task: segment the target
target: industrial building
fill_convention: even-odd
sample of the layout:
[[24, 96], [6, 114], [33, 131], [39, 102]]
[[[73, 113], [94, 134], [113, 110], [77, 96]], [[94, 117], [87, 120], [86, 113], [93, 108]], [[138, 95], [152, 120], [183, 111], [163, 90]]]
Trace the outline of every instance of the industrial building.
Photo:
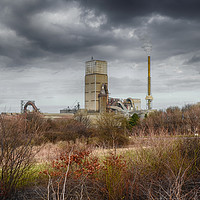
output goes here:
[[91, 60], [86, 62], [85, 67], [85, 109], [89, 111], [90, 112], [101, 112], [106, 111], [106, 107], [108, 95], [108, 85], [107, 66], [107, 61], [95, 60], [92, 58]]
[[141, 101], [140, 99], [132, 98], [123, 99], [114, 98], [110, 98], [108, 95], [108, 86], [107, 65], [107, 61], [95, 60], [92, 58], [91, 60], [86, 62], [85, 67], [85, 109], [89, 112], [95, 112], [102, 113], [107, 111], [108, 112], [116, 112], [125, 114], [129, 114], [140, 111], [141, 109]]
[[123, 99], [113, 98], [109, 98], [107, 108], [109, 109], [107, 110], [118, 112], [125, 114], [131, 114], [136, 112], [141, 111], [141, 99], [131, 98]]

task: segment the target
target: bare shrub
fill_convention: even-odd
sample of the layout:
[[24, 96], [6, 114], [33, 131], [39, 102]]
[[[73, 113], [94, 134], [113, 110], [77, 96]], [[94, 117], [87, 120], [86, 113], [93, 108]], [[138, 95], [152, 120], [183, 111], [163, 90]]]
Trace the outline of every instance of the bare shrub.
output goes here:
[[160, 138], [160, 142], [158, 139], [152, 140], [152, 143], [149, 148], [141, 149], [136, 152], [133, 160], [130, 161], [130, 168], [129, 174], [132, 170], [133, 183], [130, 189], [129, 195], [135, 198], [144, 199], [187, 199], [196, 199], [200, 198], [200, 194], [199, 191], [200, 187], [199, 178], [199, 162], [200, 156], [199, 151], [200, 145], [198, 140], [196, 141], [192, 140], [180, 139], [167, 140]]
[[123, 199], [153, 199], [184, 199], [200, 199], [200, 175], [199, 177], [200, 143], [197, 137], [188, 139], [184, 138], [177, 139], [176, 137], [161, 137], [153, 136], [148, 138], [148, 147], [135, 149], [130, 152], [123, 155], [108, 154], [103, 156], [99, 155], [101, 159], [97, 159], [97, 157], [93, 156], [83, 147], [74, 146], [72, 152], [72, 146], [66, 147], [66, 151], [57, 159], [53, 161], [51, 166], [44, 171], [43, 176], [46, 175], [46, 190], [43, 190], [49, 199], [108, 199], [112, 200]]
[[124, 160], [122, 156], [118, 156], [113, 154], [108, 155], [110, 156], [106, 156], [104, 162], [103, 160], [103, 165], [101, 175], [101, 181], [103, 181], [106, 193], [105, 192], [105, 196], [110, 200], [123, 199], [127, 196], [127, 191], [126, 191], [128, 184], [128, 174], [126, 161]]
[[37, 145], [41, 145], [46, 142], [46, 138], [44, 136], [45, 132], [49, 129], [49, 125], [45, 119], [43, 119], [39, 113], [34, 112], [34, 113], [25, 114], [24, 118], [26, 123], [25, 122], [25, 126], [26, 130], [34, 136], [32, 139], [32, 144]]
[[98, 138], [100, 143], [106, 147], [110, 147], [110, 146], [114, 149], [122, 145], [128, 144], [128, 133], [127, 135], [128, 128], [127, 130], [128, 123], [127, 119], [124, 116], [116, 115], [113, 113], [105, 113], [101, 115], [100, 116], [97, 120], [96, 131], [96, 135]]
[[49, 120], [47, 121], [48, 125], [48, 129], [45, 133], [44, 135], [47, 140], [53, 143], [55, 143], [59, 141], [73, 141], [75, 144], [76, 140], [76, 139], [85, 138], [86, 140], [86, 142], [92, 133], [90, 129], [86, 127], [83, 123], [73, 119], [69, 119], [71, 120], [53, 120], [55, 121]]
[[169, 135], [191, 135], [191, 134], [195, 135], [200, 134], [200, 106], [198, 105], [188, 105], [181, 109], [177, 107], [171, 107], [166, 109], [166, 111], [161, 111], [163, 110], [153, 112], [148, 115], [148, 117], [144, 118], [138, 125], [133, 127], [133, 135], [164, 135], [162, 134]]
[[101, 198], [101, 192], [96, 184], [97, 178], [97, 174], [99, 173], [100, 165], [97, 157], [89, 157], [90, 152], [82, 150], [83, 151], [76, 151], [72, 149], [71, 150], [60, 155], [60, 157], [52, 162], [52, 166], [47, 170], [42, 172], [48, 177], [47, 192], [47, 199], [52, 199], [52, 198], [56, 200], [61, 199], [96, 199]]
[[[1, 144], [0, 161], [0, 166], [1, 170], [0, 175], [1, 175], [0, 180], [0, 193], [1, 199], [6, 199], [11, 197], [16, 194], [18, 188], [22, 187], [25, 183], [34, 155], [33, 154], [33, 144], [32, 144], [34, 137], [35, 132], [33, 131], [37, 129], [34, 123], [28, 125], [26, 119], [22, 117], [18, 117], [15, 119], [9, 119], [5, 120], [0, 115], [0, 140]], [[30, 129], [29, 125], [35, 127]]]
[[90, 117], [86, 114], [79, 112], [80, 113], [76, 113], [74, 117], [74, 119], [83, 124], [86, 128], [86, 129], [91, 128], [91, 122]]

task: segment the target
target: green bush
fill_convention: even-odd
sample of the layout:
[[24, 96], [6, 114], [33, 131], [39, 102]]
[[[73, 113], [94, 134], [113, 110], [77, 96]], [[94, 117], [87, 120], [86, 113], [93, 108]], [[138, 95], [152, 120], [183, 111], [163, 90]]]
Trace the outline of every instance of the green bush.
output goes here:
[[139, 122], [140, 118], [139, 118], [138, 114], [135, 113], [130, 117], [129, 122], [129, 123], [131, 127], [136, 126]]

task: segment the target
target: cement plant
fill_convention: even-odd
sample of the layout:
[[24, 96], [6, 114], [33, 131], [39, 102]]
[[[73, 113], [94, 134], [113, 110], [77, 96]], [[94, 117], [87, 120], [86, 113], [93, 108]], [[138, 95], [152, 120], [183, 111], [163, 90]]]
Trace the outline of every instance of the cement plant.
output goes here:
[[[145, 51], [148, 50], [148, 71], [147, 94], [146, 98], [147, 104], [147, 109], [142, 111], [141, 106], [141, 99], [133, 97], [127, 97], [123, 99], [115, 97], [115, 98], [109, 96], [109, 92], [108, 79], [107, 69], [108, 65], [106, 61], [93, 59], [93, 56], [90, 61], [86, 61], [85, 66], [85, 109], [82, 110], [82, 112], [87, 112], [88, 115], [93, 115], [106, 112], [113, 112], [125, 115], [126, 116], [130, 116], [136, 113], [140, 115], [144, 115], [152, 110], [152, 104], [153, 98], [151, 94], [151, 88], [150, 59], [149, 50], [150, 52], [149, 45], [147, 48], [145, 45]], [[61, 113], [73, 113], [79, 110], [78, 104], [74, 109], [67, 108], [59, 111]]]
[[[84, 83], [85, 93], [84, 95], [85, 99], [85, 108], [80, 110], [80, 103], [76, 100], [74, 107], [70, 107], [64, 108], [59, 113], [55, 114], [41, 113], [45, 118], [68, 118], [72, 117], [75, 113], [80, 112], [93, 116], [99, 115], [101, 113], [109, 112], [113, 112], [117, 114], [122, 114], [128, 117], [136, 113], [141, 116], [152, 111], [152, 104], [153, 98], [151, 94], [151, 82], [150, 55], [151, 47], [149, 44], [145, 44], [144, 48], [148, 55], [148, 68], [147, 87], [146, 106], [146, 110], [141, 110], [141, 99], [134, 97], [127, 97], [123, 99], [116, 97], [111, 97], [109, 94], [108, 76], [107, 71], [108, 66], [107, 61], [93, 59], [93, 57], [88, 61], [85, 62], [85, 85]], [[31, 106], [33, 111], [40, 113], [40, 109], [36, 106], [35, 100], [21, 100], [21, 113], [25, 113], [30, 112], [27, 107]], [[2, 113], [4, 114], [11, 115], [8, 113]]]

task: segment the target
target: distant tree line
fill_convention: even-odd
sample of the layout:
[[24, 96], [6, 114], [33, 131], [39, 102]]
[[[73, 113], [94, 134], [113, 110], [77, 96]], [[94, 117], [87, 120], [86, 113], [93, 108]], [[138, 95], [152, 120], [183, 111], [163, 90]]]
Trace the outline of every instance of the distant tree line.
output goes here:
[[167, 108], [164, 112], [163, 110], [155, 111], [151, 113], [142, 120], [141, 119], [137, 125], [133, 127], [132, 134], [137, 135], [149, 135], [154, 134], [158, 135], [162, 134], [173, 135], [182, 135], [199, 134], [200, 132], [200, 106], [198, 105], [187, 105], [182, 108], [182, 109], [178, 107], [171, 107]]

